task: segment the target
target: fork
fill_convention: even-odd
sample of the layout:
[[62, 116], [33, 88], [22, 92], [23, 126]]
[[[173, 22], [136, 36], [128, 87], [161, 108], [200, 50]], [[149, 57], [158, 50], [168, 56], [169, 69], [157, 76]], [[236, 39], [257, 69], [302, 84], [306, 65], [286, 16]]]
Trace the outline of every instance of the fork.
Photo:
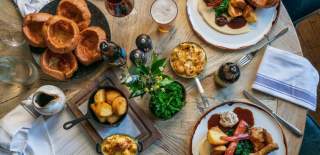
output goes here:
[[253, 59], [256, 54], [259, 50], [258, 50], [251, 52], [245, 55], [238, 60], [237, 64], [239, 67], [240, 68], [241, 68], [250, 63]]
[[[258, 49], [245, 55], [238, 60], [237, 64], [239, 67], [240, 68], [244, 67], [246, 65], [252, 61], [257, 52], [259, 52], [260, 49]], [[268, 45], [275, 40], [282, 36], [287, 32], [288, 32], [289, 28], [287, 27], [283, 29], [278, 33], [274, 36], [272, 37], [268, 37], [270, 36], [265, 35], [266, 40], [267, 40], [261, 48], [262, 48]]]

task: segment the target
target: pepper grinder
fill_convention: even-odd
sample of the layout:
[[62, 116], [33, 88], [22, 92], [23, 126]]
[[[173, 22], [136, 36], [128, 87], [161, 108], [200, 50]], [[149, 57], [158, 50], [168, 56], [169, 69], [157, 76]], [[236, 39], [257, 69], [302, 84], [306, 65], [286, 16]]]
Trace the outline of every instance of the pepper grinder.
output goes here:
[[240, 75], [241, 74], [240, 69], [238, 65], [234, 63], [229, 62], [220, 66], [220, 68], [216, 71], [214, 75], [214, 79], [217, 84], [222, 87], [226, 87], [234, 83], [239, 79]]

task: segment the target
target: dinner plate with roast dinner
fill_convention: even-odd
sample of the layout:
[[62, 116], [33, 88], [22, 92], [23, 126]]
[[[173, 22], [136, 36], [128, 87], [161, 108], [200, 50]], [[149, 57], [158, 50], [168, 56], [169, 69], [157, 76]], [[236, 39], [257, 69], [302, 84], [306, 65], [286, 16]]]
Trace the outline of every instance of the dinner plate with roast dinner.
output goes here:
[[249, 103], [243, 102], [232, 101], [223, 103], [213, 108], [203, 115], [200, 120], [196, 124], [191, 138], [190, 149], [191, 154], [196, 155], [223, 155], [239, 154], [262, 155], [287, 155], [287, 146], [284, 133], [279, 123], [270, 113], [255, 105]]

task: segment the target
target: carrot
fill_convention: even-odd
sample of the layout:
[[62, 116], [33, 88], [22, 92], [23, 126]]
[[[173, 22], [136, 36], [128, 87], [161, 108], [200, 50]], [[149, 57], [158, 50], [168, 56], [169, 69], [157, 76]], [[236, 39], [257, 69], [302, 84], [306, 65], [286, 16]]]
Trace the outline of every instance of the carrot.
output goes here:
[[[246, 132], [248, 125], [244, 120], [240, 120], [240, 121], [236, 129], [233, 134], [233, 136], [237, 136]], [[226, 151], [225, 150], [225, 155], [233, 155], [237, 147], [238, 143], [238, 141], [233, 141], [235, 142], [231, 142], [228, 147]]]

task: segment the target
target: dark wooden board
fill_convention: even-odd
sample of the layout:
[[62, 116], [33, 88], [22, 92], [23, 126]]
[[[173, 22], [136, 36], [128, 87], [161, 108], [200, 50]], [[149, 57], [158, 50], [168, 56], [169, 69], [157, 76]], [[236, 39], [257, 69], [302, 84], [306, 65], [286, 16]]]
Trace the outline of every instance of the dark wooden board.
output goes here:
[[[115, 76], [114, 72], [110, 69], [97, 79], [93, 82], [82, 88], [80, 93], [74, 97], [70, 99], [67, 103], [68, 107], [75, 116], [77, 118], [83, 117], [83, 113], [79, 110], [80, 105], [86, 103], [90, 96], [92, 92], [94, 92], [98, 87], [106, 85], [112, 85], [120, 89], [126, 96], [128, 98], [130, 94], [128, 90], [125, 86], [121, 85], [120, 80]], [[141, 133], [137, 138], [142, 144], [144, 150], [152, 144], [152, 143], [161, 138], [159, 131], [155, 128], [152, 122], [143, 111], [136, 103], [133, 99], [129, 99], [129, 108], [128, 113]], [[102, 141], [102, 137], [96, 131], [89, 121], [83, 121], [81, 124], [84, 129], [93, 141], [94, 143], [98, 143]]]

